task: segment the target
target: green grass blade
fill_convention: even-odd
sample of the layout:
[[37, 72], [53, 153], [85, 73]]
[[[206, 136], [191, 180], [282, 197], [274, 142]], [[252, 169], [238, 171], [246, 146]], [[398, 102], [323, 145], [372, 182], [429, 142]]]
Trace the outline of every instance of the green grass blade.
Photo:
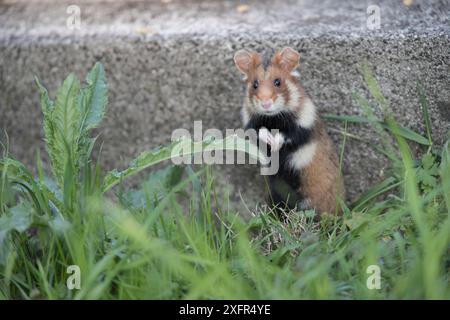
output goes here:
[[[383, 128], [391, 131], [391, 129], [385, 121], [378, 121], [370, 120], [364, 117], [353, 115], [340, 115], [326, 114], [322, 117], [327, 120], [333, 120], [346, 122], [353, 123], [375, 123], [379, 125]], [[429, 146], [432, 142], [426, 138], [412, 130], [408, 128], [404, 127], [398, 125], [398, 126], [393, 129], [397, 131], [391, 133], [397, 134], [409, 140], [420, 144]]]
[[427, 137], [429, 142], [429, 146], [433, 144], [432, 135], [432, 128], [429, 113], [428, 101], [424, 92], [424, 90], [422, 86], [418, 80], [417, 85], [417, 89], [419, 93], [420, 104], [422, 109], [423, 119], [424, 117], [424, 124], [426, 129]]
[[353, 203], [352, 207], [352, 211], [358, 211], [362, 210], [363, 206], [367, 204], [368, 202], [385, 193], [399, 186], [401, 184], [394, 177], [390, 177], [372, 187], [366, 191]]

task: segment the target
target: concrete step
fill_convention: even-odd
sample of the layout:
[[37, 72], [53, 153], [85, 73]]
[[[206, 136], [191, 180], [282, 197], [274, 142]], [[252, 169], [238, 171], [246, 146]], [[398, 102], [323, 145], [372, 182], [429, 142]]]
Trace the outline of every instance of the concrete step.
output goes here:
[[[322, 113], [359, 114], [360, 110], [352, 98], [353, 91], [367, 94], [358, 66], [365, 62], [373, 69], [400, 122], [404, 125], [419, 132], [424, 132], [416, 81], [421, 80], [429, 99], [434, 138], [438, 144], [444, 141], [450, 126], [450, 5], [448, 1], [332, 1], [297, 0], [293, 1], [167, 1], [29, 1], [7, 0], [0, 3], [0, 128], [9, 134], [11, 152], [24, 162], [33, 164], [37, 147], [43, 149], [40, 109], [37, 90], [32, 78], [36, 74], [52, 93], [67, 74], [72, 71], [82, 78], [97, 60], [105, 64], [110, 90], [107, 117], [99, 131], [104, 142], [103, 159], [106, 168], [122, 167], [141, 151], [169, 142], [173, 130], [179, 128], [192, 129], [194, 120], [203, 120], [203, 128], [240, 128], [239, 110], [243, 100], [243, 85], [233, 63], [233, 53], [241, 47], [256, 50], [268, 55], [288, 44], [301, 52], [300, 74], [305, 87]], [[368, 141], [348, 140], [345, 151], [344, 172], [350, 199], [383, 177], [387, 164], [385, 159], [368, 146], [379, 143], [370, 130], [362, 126], [350, 126], [349, 131]], [[256, 168], [223, 166], [220, 170], [225, 184], [230, 185], [235, 196], [241, 192], [245, 199], [260, 199], [261, 181]], [[67, 28], [67, 7], [76, 4], [80, 9], [81, 29]], [[368, 5], [377, 5], [380, 11], [380, 29], [373, 29], [372, 11], [367, 14]], [[338, 145], [342, 139], [342, 123], [329, 123], [329, 130]]]

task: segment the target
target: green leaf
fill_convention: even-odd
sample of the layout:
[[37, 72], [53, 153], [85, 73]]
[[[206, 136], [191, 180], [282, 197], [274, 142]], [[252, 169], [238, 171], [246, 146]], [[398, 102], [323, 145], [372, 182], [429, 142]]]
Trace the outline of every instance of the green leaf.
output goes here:
[[145, 208], [143, 207], [154, 208], [156, 205], [155, 200], [159, 200], [166, 195], [176, 186], [180, 183], [184, 171], [184, 167], [180, 166], [170, 165], [164, 168], [151, 173], [146, 181], [142, 184], [138, 190], [130, 190], [124, 193], [121, 197], [121, 201], [129, 207], [138, 208]]
[[43, 111], [44, 114], [49, 114], [53, 111], [54, 107], [54, 103], [49, 97], [47, 89], [42, 85], [37, 77], [35, 77], [35, 81], [39, 89], [40, 93], [40, 99], [41, 107]]
[[48, 92], [46, 88], [42, 85], [37, 77], [35, 77], [35, 81], [40, 91], [40, 99], [41, 107], [43, 114], [43, 124], [46, 146], [46, 148], [52, 162], [56, 161], [57, 157], [55, 143], [55, 130], [52, 117], [52, 113], [54, 109], [54, 102], [49, 99]]
[[[93, 146], [94, 146], [96, 139], [90, 138], [89, 134], [91, 129], [95, 128], [100, 123], [104, 116], [107, 100], [107, 94], [108, 90], [103, 67], [100, 63], [96, 63], [92, 69], [88, 74], [86, 78], [86, 87], [82, 88], [79, 93], [77, 99], [78, 108], [81, 115], [78, 130], [78, 134], [76, 142], [77, 157], [75, 160], [77, 165], [76, 168], [82, 168], [89, 160]], [[78, 175], [77, 171], [74, 175]]]
[[4, 215], [0, 216], [0, 265], [3, 265], [6, 261], [8, 255], [11, 251], [12, 247], [12, 243], [8, 239], [9, 234], [10, 236], [11, 231], [15, 230], [21, 233], [27, 230], [33, 223], [32, 208], [29, 203], [24, 201], [12, 208]]
[[234, 150], [247, 153], [252, 157], [264, 163], [268, 163], [266, 157], [259, 151], [257, 147], [246, 140], [235, 135], [231, 135], [223, 139], [219, 139], [215, 140], [210, 138], [197, 142], [193, 142], [192, 139], [184, 137], [173, 142], [168, 146], [159, 148], [152, 151], [143, 152], [132, 162], [128, 168], [122, 171], [115, 170], [108, 172], [104, 179], [103, 186], [103, 192], [105, 192], [123, 180], [145, 169], [163, 161], [179, 157], [183, 158], [201, 152], [209, 152], [223, 150]]
[[83, 116], [83, 120], [81, 123], [81, 130], [84, 131], [89, 130], [97, 126], [101, 121], [105, 113], [105, 109], [107, 102], [107, 97], [108, 89], [104, 69], [101, 63], [96, 63], [92, 69], [88, 74], [86, 78], [87, 87], [81, 90], [79, 100], [79, 105], [80, 111]]
[[68, 220], [64, 220], [61, 216], [55, 216], [55, 217], [51, 219], [48, 221], [48, 225], [51, 229], [53, 231], [58, 235], [63, 235], [64, 233], [65, 232], [69, 230], [71, 226], [71, 224]]
[[32, 208], [29, 202], [22, 202], [10, 209], [9, 226], [11, 230], [15, 230], [19, 232], [23, 232], [31, 226], [33, 221], [32, 216]]
[[45, 212], [48, 208], [48, 204], [46, 201], [42, 191], [47, 189], [41, 187], [35, 180], [32, 174], [23, 164], [16, 160], [9, 158], [0, 159], [0, 170], [4, 175], [12, 184], [19, 185], [23, 191], [26, 191], [30, 195], [34, 202], [37, 208], [41, 208], [40, 209]]
[[80, 85], [78, 79], [72, 74], [70, 74], [59, 89], [53, 111], [51, 115], [47, 115], [46, 121], [51, 121], [53, 126], [53, 137], [50, 138], [47, 144], [47, 149], [50, 156], [55, 177], [62, 188], [64, 172], [67, 164], [74, 167], [78, 158], [76, 145], [78, 128], [80, 121], [80, 114], [76, 104], [77, 95]]

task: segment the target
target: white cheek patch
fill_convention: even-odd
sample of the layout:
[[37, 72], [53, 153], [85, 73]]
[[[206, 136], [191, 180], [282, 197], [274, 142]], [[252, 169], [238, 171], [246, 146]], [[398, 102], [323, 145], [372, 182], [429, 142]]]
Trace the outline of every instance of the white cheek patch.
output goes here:
[[284, 108], [285, 106], [285, 102], [284, 97], [280, 95], [281, 96], [278, 96], [273, 104], [273, 107], [272, 107], [274, 111], [280, 110]]
[[288, 106], [290, 110], [296, 110], [300, 107], [299, 119], [297, 123], [302, 127], [307, 129], [311, 128], [314, 124], [316, 117], [316, 110], [315, 106], [309, 98], [305, 97], [303, 105], [300, 105], [301, 93], [295, 84], [291, 81], [287, 80], [286, 83], [289, 92], [290, 100]]
[[255, 97], [252, 97], [252, 101], [251, 99], [252, 104], [256, 109], [261, 108], [261, 104], [259, 100]]
[[307, 166], [313, 159], [316, 152], [317, 143], [315, 142], [311, 142], [296, 150], [291, 156], [289, 164], [295, 169], [299, 170]]
[[316, 108], [312, 101], [308, 98], [304, 98], [304, 102], [300, 112], [298, 123], [301, 127], [308, 129], [312, 127], [313, 126], [316, 119]]
[[288, 107], [292, 110], [294, 110], [299, 107], [301, 95], [299, 90], [295, 84], [291, 81], [290, 80], [286, 80], [286, 84], [288, 89], [289, 95], [289, 100]]

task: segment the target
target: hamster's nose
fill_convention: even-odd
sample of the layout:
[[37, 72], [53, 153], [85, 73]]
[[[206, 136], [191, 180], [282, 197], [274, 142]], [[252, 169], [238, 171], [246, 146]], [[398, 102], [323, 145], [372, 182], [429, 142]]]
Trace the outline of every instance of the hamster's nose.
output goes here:
[[264, 100], [266, 101], [262, 101], [262, 107], [267, 110], [268, 109], [270, 109], [272, 105], [272, 104], [271, 100]]

